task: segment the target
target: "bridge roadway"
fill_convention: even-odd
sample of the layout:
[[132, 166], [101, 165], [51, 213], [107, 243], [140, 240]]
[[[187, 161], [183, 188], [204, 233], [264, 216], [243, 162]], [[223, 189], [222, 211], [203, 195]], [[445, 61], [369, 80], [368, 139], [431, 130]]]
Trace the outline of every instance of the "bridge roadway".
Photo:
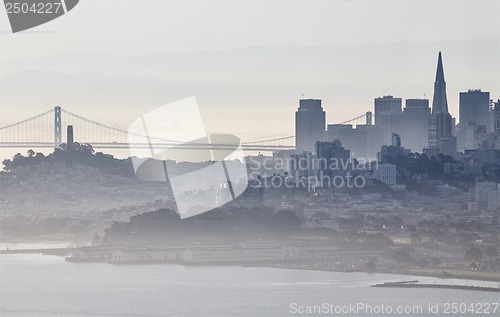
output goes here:
[[[120, 143], [116, 142], [110, 143], [102, 143], [97, 142], [93, 143], [90, 143], [94, 149], [149, 149], [151, 146], [156, 149], [192, 149], [227, 150], [235, 150], [239, 146], [235, 144], [212, 144], [190, 143], [184, 143], [180, 144], [174, 143], [155, 143], [151, 144], [145, 143]], [[0, 148], [31, 148], [35, 149], [42, 148], [54, 148], [54, 142], [0, 142]], [[294, 150], [295, 146], [276, 145], [254, 144], [242, 144], [241, 146], [243, 150], [252, 151], [267, 151], [290, 150]]]

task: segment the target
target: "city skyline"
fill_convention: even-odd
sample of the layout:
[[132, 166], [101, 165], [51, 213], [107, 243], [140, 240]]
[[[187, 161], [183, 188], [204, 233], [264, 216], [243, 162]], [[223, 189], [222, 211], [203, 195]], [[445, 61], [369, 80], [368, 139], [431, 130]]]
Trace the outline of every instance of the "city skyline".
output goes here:
[[294, 315], [424, 316], [494, 314], [500, 313], [500, 53], [500, 0], [147, 0], [4, 0], [5, 9], [0, 11], [0, 315], [165, 316], [201, 316], [282, 317]]
[[[296, 151], [300, 152], [304, 151], [315, 152], [314, 144], [318, 141], [331, 141], [335, 139], [347, 140], [349, 150], [357, 146], [366, 149], [352, 152], [361, 157], [373, 156], [374, 151], [367, 148], [373, 148], [369, 143], [375, 143], [375, 149], [379, 149], [383, 145], [389, 145], [393, 134], [403, 135], [404, 144], [414, 152], [425, 153], [432, 156], [438, 148], [442, 153], [454, 155], [457, 151], [457, 141], [455, 135], [459, 136], [459, 142], [465, 143], [460, 139], [465, 132], [465, 123], [457, 125], [458, 134], [454, 133], [456, 119], [449, 115], [442, 52], [439, 50], [434, 86], [434, 94], [432, 98], [432, 112], [429, 117], [428, 130], [428, 143], [424, 143], [425, 133], [419, 130], [426, 129], [424, 119], [428, 112], [429, 99], [424, 98], [412, 99], [405, 99], [406, 104], [403, 109], [403, 98], [396, 98], [391, 95], [386, 95], [374, 98], [373, 110], [367, 111], [365, 119], [354, 120], [350, 122], [352, 131], [359, 132], [366, 135], [362, 138], [353, 139], [349, 135], [349, 131], [341, 137], [342, 133], [338, 128], [348, 128], [350, 125], [332, 124], [326, 120], [326, 112], [322, 107], [322, 99], [299, 99], [299, 108], [295, 115], [295, 123]], [[494, 111], [489, 111], [490, 101], [490, 92], [483, 92], [479, 89], [470, 89], [466, 92], [460, 92], [460, 117], [464, 117], [464, 110], [466, 99], [469, 114], [474, 112], [474, 97], [465, 97], [471, 95], [481, 95], [481, 102], [486, 101], [486, 113], [481, 113], [481, 124], [486, 124], [488, 132], [493, 131]], [[59, 114], [56, 119], [56, 130], [61, 131], [60, 107], [56, 106], [55, 111]], [[475, 149], [474, 141], [469, 141], [470, 146], [460, 147], [461, 151]], [[368, 135], [380, 134], [381, 140], [367, 139]], [[63, 143], [62, 135], [60, 131], [58, 137], [56, 134], [56, 143]], [[375, 123], [371, 122], [373, 115]], [[365, 124], [358, 123], [365, 120]], [[114, 139], [113, 143], [120, 143]], [[110, 153], [116, 153], [115, 149]], [[94, 142], [98, 142], [97, 138]]]
[[[207, 129], [214, 132], [251, 133], [256, 124], [263, 133], [291, 134], [293, 130], [293, 113], [289, 111], [300, 97], [322, 99], [329, 123], [340, 123], [372, 109], [372, 98], [391, 95], [405, 99], [431, 97], [435, 55], [440, 50], [446, 55], [450, 113], [458, 118], [459, 92], [480, 88], [496, 97], [500, 83], [500, 32], [496, 20], [500, 5], [497, 1], [432, 2], [432, 10], [420, 1], [376, 1], [372, 2], [350, 1], [290, 1], [284, 6], [281, 1], [214, 1], [209, 4], [202, 1], [189, 1], [183, 4], [157, 0], [149, 2], [156, 10], [136, 6], [134, 1], [121, 1], [118, 9], [109, 2], [88, 1], [60, 19], [23, 34], [0, 33], [0, 108], [9, 109], [0, 120], [0, 126], [23, 119], [25, 113], [39, 113], [58, 105], [89, 118], [98, 112], [103, 121], [125, 129], [138, 114], [183, 98], [196, 96], [207, 113]], [[0, 13], [0, 27], [8, 28], [7, 14]], [[88, 17], [97, 11], [102, 13], [89, 24]], [[127, 12], [135, 12], [134, 23], [129, 23]], [[137, 32], [138, 25], [147, 25], [147, 32]], [[113, 24], [108, 24], [108, 16], [113, 16]]]
[[[335, 88], [328, 89], [321, 82], [314, 88], [313, 83], [303, 85], [304, 89], [300, 89], [296, 84], [290, 85], [282, 85], [276, 93], [265, 92], [262, 99], [268, 102], [272, 100], [274, 106], [266, 109], [273, 116], [279, 115], [285, 118], [293, 116], [289, 113], [285, 113], [286, 109], [296, 104], [296, 99], [322, 99], [326, 111], [331, 114], [327, 119], [327, 123], [337, 123], [350, 119], [367, 111], [373, 111], [372, 98], [390, 95], [406, 99], [429, 99], [432, 95], [432, 91], [428, 83], [432, 73], [429, 61], [425, 66], [428, 70], [425, 76], [420, 76], [421, 85], [417, 89], [421, 93], [401, 93], [400, 90], [415, 90], [415, 86], [408, 84], [406, 88], [394, 83], [394, 88], [387, 84], [381, 84], [376, 81], [371, 82], [373, 94], [365, 96], [362, 105], [358, 101], [356, 107], [343, 106], [339, 103], [347, 104], [348, 100], [354, 101], [360, 97], [354, 92], [349, 96]], [[60, 105], [81, 113], [95, 113], [100, 102], [87, 100], [92, 98], [86, 93], [83, 102], [85, 106], [77, 98], [71, 97], [63, 90], [61, 97], [55, 97], [46, 92], [42, 94], [32, 85], [38, 84], [50, 91], [55, 87], [68, 85], [65, 81], [73, 82], [81, 86], [84, 92], [88, 92], [89, 87], [84, 86], [79, 78], [82, 74], [74, 73], [66, 74], [49, 66], [47, 70], [41, 71], [27, 70], [1, 75], [0, 81], [4, 87], [0, 101], [2, 105], [15, 103], [18, 99], [21, 106], [17, 109], [31, 108], [43, 111], [56, 105]], [[201, 91], [199, 99], [206, 102], [201, 104], [207, 114], [209, 129], [219, 132], [217, 127], [222, 126], [234, 133], [247, 133], [251, 131], [248, 127], [256, 124], [260, 121], [271, 122], [276, 129], [272, 132], [267, 124], [260, 127], [267, 133], [271, 132], [287, 134], [293, 130], [293, 125], [263, 117], [249, 111], [253, 103], [256, 107], [260, 107], [261, 102], [258, 97], [250, 92], [243, 93], [242, 87], [234, 86], [241, 98], [242, 106], [221, 108], [217, 99], [225, 103], [228, 97], [223, 95], [215, 96], [210, 93], [210, 83], [205, 89], [200, 85], [194, 89], [179, 83], [173, 85], [179, 89], [179, 93], [173, 94], [178, 98], [188, 97], [188, 91]], [[452, 77], [448, 95], [450, 102], [449, 110], [453, 117], [459, 118], [459, 93], [471, 89], [480, 89], [490, 92], [493, 100], [500, 94], [494, 90], [497, 86], [494, 80], [487, 84], [477, 75], [469, 81], [471, 83], [457, 88], [456, 80]], [[136, 106], [127, 105], [128, 112], [121, 113], [120, 119], [106, 111], [100, 114], [107, 122], [111, 122], [116, 126], [123, 128], [127, 126], [131, 119], [139, 110], [152, 108], [167, 101], [174, 101], [173, 97], [165, 98], [161, 101], [155, 92], [154, 97], [146, 97], [147, 104], [138, 105], [137, 96], [133, 97], [131, 103], [136, 103]], [[43, 101], [39, 103], [30, 99], [30, 95], [18, 94], [13, 96], [14, 91], [9, 88], [15, 85], [21, 80], [26, 80], [26, 75], [31, 77], [27, 82], [28, 87], [34, 88], [33, 94], [40, 97]], [[248, 119], [245, 124], [235, 125], [229, 122], [221, 122], [217, 120], [223, 109], [231, 118], [236, 119], [239, 114], [244, 114]], [[14, 109], [2, 117], [2, 126], [22, 118], [25, 112]], [[136, 81], [131, 77], [118, 75], [107, 78], [116, 80], [117, 84], [128, 88]], [[103, 97], [104, 103], [102, 107], [110, 110], [115, 109], [114, 103], [120, 99], [114, 99], [98, 90], [95, 95]], [[162, 87], [161, 81], [157, 81], [145, 76], [144, 83], [138, 82], [138, 89], [142, 89], [144, 85], [150, 85], [153, 92]], [[453, 74], [460, 70], [461, 66], [449, 66], [457, 57], [464, 58], [447, 53], [447, 59], [448, 71]], [[86, 74], [86, 81], [96, 81], [95, 85], [101, 85], [101, 81], [106, 78], [92, 72]], [[408, 64], [402, 65], [403, 69], [414, 69], [416, 65], [421, 65], [424, 60], [431, 61], [430, 54], [421, 58], [414, 66], [410, 60]], [[44, 87], [44, 75], [54, 76], [55, 85], [48, 87]], [[77, 94], [75, 87], [67, 87], [70, 94]], [[226, 89], [224, 84], [219, 84], [213, 91]], [[13, 71], [20, 68], [14, 62], [12, 67], [7, 67]], [[90, 55], [80, 55], [78, 59], [94, 58]], [[383, 71], [386, 66], [381, 64], [377, 67], [377, 71]], [[308, 90], [313, 91], [323, 90], [323, 93], [308, 93]], [[118, 88], [110, 84], [111, 88], [115, 94]], [[262, 86], [256, 86], [256, 91], [261, 91]], [[482, 72], [479, 68], [471, 72]], [[286, 51], [290, 48], [276, 48]], [[126, 95], [131, 91], [121, 91]], [[47, 103], [48, 98], [53, 103]], [[40, 62], [45, 63], [43, 57]], [[499, 61], [493, 60], [493, 64]], [[62, 100], [66, 102], [55, 102]]]

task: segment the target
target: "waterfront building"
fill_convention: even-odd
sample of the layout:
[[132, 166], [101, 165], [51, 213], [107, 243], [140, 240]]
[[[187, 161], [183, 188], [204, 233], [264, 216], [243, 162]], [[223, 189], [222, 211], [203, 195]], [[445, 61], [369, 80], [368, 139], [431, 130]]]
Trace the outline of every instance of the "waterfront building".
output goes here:
[[187, 249], [184, 256], [185, 264], [217, 264], [222, 263], [226, 264], [253, 263], [268, 263], [282, 261], [284, 258], [284, 249], [281, 247], [273, 245], [238, 245], [236, 246], [224, 246], [202, 247], [196, 247]]

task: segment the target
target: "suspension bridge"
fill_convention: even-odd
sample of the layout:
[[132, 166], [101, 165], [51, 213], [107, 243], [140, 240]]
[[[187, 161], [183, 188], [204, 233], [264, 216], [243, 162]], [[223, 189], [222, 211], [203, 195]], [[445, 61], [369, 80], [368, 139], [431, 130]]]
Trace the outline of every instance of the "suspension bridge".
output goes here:
[[[151, 138], [141, 135], [135, 135], [148, 141], [141, 143], [129, 143], [129, 131], [98, 122], [71, 112], [57, 106], [56, 107], [40, 114], [6, 126], [0, 127], [0, 148], [25, 148], [36, 149], [60, 147], [64, 143], [63, 134], [66, 126], [73, 126], [76, 132], [75, 141], [81, 144], [90, 144], [95, 149], [148, 149], [152, 146], [156, 149], [166, 149], [174, 147], [181, 149], [196, 149], [229, 150], [239, 145], [231, 144], [186, 143], [173, 140]], [[242, 141], [242, 149], [249, 151], [267, 151], [290, 150], [295, 149], [295, 135], [290, 136], [277, 137], [256, 141]], [[365, 116], [363, 115], [341, 123], [346, 124], [362, 120]]]

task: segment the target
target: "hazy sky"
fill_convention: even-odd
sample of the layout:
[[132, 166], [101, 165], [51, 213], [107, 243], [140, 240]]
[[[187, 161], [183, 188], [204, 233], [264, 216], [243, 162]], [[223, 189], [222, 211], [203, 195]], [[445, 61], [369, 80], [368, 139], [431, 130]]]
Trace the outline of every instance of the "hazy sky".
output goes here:
[[329, 123], [340, 122], [373, 109], [373, 98], [387, 93], [404, 98], [431, 97], [438, 50], [442, 50], [451, 113], [458, 115], [458, 93], [469, 88], [480, 88], [491, 92], [491, 98], [500, 99], [500, 1], [456, 1], [361, 1], [305, 0], [301, 1], [251, 0], [176, 0], [82, 0], [77, 7], [63, 17], [26, 32], [11, 34], [5, 9], [0, 11], [0, 127], [49, 109], [57, 103], [73, 112], [125, 128], [142, 112], [184, 97], [196, 96], [207, 114], [207, 127], [218, 132], [245, 133], [293, 134], [295, 112], [300, 95], [323, 99]]
[[[39, 27], [28, 33], [14, 35], [2, 34], [2, 60], [10, 60], [25, 57], [37, 57], [50, 54], [84, 52], [118, 54], [145, 54], [259, 46], [308, 45], [364, 45], [373, 43], [405, 41], [433, 41], [451, 39], [463, 40], [499, 36], [498, 15], [500, 11], [500, 2], [495, 0], [487, 1], [474, 0], [426, 1], [382, 1], [288, 0], [284, 1], [268, 0], [186, 0], [182, 1], [154, 0], [141, 1], [137, 0], [81, 0], [77, 8], [65, 17]], [[3, 10], [0, 15], [0, 27], [6, 32], [9, 28], [6, 15]]]

